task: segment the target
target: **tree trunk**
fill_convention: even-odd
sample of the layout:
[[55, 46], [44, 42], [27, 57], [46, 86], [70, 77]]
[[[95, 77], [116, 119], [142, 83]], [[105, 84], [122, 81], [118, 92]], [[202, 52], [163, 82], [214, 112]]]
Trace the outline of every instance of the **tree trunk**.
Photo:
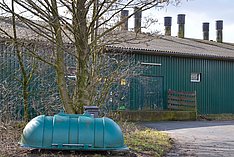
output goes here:
[[27, 79], [26, 77], [26, 81], [24, 77], [23, 82], [23, 92], [22, 90], [23, 96], [24, 110], [24, 121], [27, 122], [29, 121], [29, 112], [28, 97], [28, 93], [29, 95], [27, 88], [28, 87], [27, 83]]
[[87, 11], [85, 7], [85, 0], [81, 0], [74, 3], [73, 2], [74, 8], [73, 6], [74, 11], [73, 18], [73, 24], [75, 44], [76, 50], [76, 54], [78, 61], [76, 66], [77, 70], [77, 71], [76, 75], [77, 79], [76, 87], [73, 99], [73, 102], [76, 108], [76, 112], [79, 113], [83, 113], [83, 106], [88, 105], [90, 105], [89, 94], [87, 87], [88, 85], [88, 81], [89, 75], [88, 70], [88, 66], [87, 62], [89, 61], [88, 52], [88, 36], [86, 19], [87, 15], [86, 16]]
[[73, 105], [69, 95], [65, 77], [65, 73], [64, 71], [65, 67], [64, 54], [64, 45], [62, 37], [61, 26], [59, 20], [58, 10], [57, 5], [57, 1], [55, 0], [51, 0], [53, 9], [52, 13], [53, 15], [53, 23], [52, 25], [55, 32], [55, 40], [56, 46], [55, 44], [56, 58], [56, 67], [57, 83], [59, 91], [64, 108], [65, 112], [68, 113], [74, 113]]
[[22, 84], [23, 103], [24, 107], [24, 113], [23, 118], [24, 116], [24, 121], [27, 122], [29, 121], [29, 108], [28, 97], [29, 93], [28, 88], [29, 84], [26, 69], [25, 71], [25, 66], [24, 66], [22, 54], [21, 54], [17, 40], [16, 26], [14, 10], [14, 0], [11, 1], [12, 5], [12, 17], [13, 33], [13, 38], [14, 44], [16, 51], [17, 57], [20, 67], [22, 78], [21, 84]]

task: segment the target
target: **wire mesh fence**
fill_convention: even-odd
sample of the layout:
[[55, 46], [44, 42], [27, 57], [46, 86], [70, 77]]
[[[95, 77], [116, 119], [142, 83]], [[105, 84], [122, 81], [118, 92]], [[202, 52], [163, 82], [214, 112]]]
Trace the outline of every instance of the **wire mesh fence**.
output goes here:
[[[132, 81], [132, 77], [137, 76], [145, 69], [134, 63], [134, 56], [123, 54], [107, 54], [100, 55], [95, 68], [99, 70], [95, 79], [99, 83], [94, 87], [89, 87], [93, 90], [87, 89], [87, 91], [92, 91], [93, 96], [92, 105], [96, 105], [100, 107], [104, 115], [110, 111], [115, 110], [138, 110], [140, 104], [132, 105], [133, 94], [130, 94], [130, 90], [134, 91], [135, 86], [131, 85]], [[33, 56], [32, 53], [26, 52], [29, 50], [22, 48], [22, 59], [27, 76], [32, 75], [27, 87], [29, 108], [29, 119], [41, 114], [52, 115], [59, 112], [63, 109], [56, 81], [56, 73], [54, 67]], [[0, 121], [13, 120], [22, 120], [24, 113], [23, 83], [22, 82], [23, 78], [22, 71], [17, 54], [13, 46], [3, 42], [4, 43], [0, 43]], [[69, 92], [72, 94], [76, 85], [75, 71], [76, 69], [76, 61], [74, 56], [66, 52], [64, 57], [66, 64], [65, 70], [67, 83]], [[50, 59], [51, 63], [55, 61], [51, 48], [42, 47], [38, 47], [34, 50], [39, 55], [44, 58]], [[94, 66], [91, 61], [89, 67]]]
[[[17, 55], [13, 47], [12, 46], [1, 43], [0, 46], [0, 121], [15, 120], [21, 120], [24, 111], [23, 108], [22, 81], [22, 75], [18, 60]], [[26, 53], [23, 53], [23, 58], [25, 70], [29, 74], [33, 67], [34, 69], [33, 75], [28, 86], [29, 98], [29, 111], [30, 117], [40, 114], [46, 114], [50, 115], [59, 111], [62, 109], [58, 91], [56, 86], [55, 73], [54, 69], [50, 66], [43, 63], [37, 60]]]

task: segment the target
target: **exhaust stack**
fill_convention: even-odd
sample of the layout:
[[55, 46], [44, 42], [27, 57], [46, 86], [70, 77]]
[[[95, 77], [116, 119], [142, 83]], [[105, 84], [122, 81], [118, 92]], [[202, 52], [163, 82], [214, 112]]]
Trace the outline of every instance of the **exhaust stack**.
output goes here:
[[171, 36], [171, 29], [172, 21], [172, 17], [164, 17], [164, 21], [165, 31], [165, 36]]
[[128, 21], [127, 17], [129, 16], [129, 11], [127, 10], [122, 10], [121, 13], [121, 21], [125, 21], [123, 22], [125, 23], [121, 24], [121, 30], [128, 30]]
[[134, 31], [137, 33], [141, 33], [141, 21], [142, 15], [142, 11], [141, 9], [140, 11], [138, 7], [134, 7], [134, 13], [135, 11], [134, 19], [135, 17], [134, 27]]
[[180, 38], [184, 38], [185, 26], [184, 28], [185, 22], [185, 14], [178, 14], [177, 22], [178, 26], [178, 37]]
[[208, 22], [204, 22], [203, 25], [203, 40], [209, 40], [209, 23]]
[[216, 22], [216, 31], [217, 29], [216, 41], [222, 43], [223, 41], [223, 31], [222, 33], [223, 27], [223, 20], [219, 20], [217, 21]]

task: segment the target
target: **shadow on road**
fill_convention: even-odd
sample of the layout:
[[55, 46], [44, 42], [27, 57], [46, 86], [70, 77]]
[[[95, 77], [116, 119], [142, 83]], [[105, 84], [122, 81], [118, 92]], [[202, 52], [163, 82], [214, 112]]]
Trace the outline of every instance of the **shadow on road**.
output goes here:
[[234, 125], [234, 121], [167, 121], [165, 122], [150, 122], [142, 123], [142, 125], [151, 128], [156, 129], [161, 131], [165, 131], [181, 129], [195, 128], [204, 127], [222, 126], [227, 125]]

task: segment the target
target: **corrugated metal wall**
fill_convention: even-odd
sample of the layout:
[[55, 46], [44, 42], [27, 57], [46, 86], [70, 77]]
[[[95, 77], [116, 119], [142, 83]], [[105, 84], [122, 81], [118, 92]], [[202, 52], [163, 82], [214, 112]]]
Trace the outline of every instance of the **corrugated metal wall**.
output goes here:
[[[27, 51], [23, 51], [23, 55], [24, 67], [28, 75], [32, 68], [35, 62], [35, 67], [32, 79], [28, 87], [29, 95], [29, 106], [30, 116], [33, 117], [39, 114], [47, 114], [51, 115], [51, 114], [59, 112], [62, 108], [60, 101], [59, 94], [57, 90], [56, 82], [55, 77], [55, 72], [53, 68], [39, 61], [33, 62], [32, 57], [28, 55]], [[13, 47], [9, 45], [4, 43], [0, 43], [0, 116], [0, 120], [6, 115], [16, 120], [22, 119], [23, 111], [22, 83], [20, 82], [22, 78], [22, 74], [19, 65], [18, 59]]]
[[[186, 58], [165, 56], [146, 55], [134, 54], [135, 62], [156, 63], [160, 63], [162, 66], [148, 65], [141, 65], [146, 67], [142, 75], [144, 77], [131, 80], [132, 85], [126, 87], [129, 88], [130, 92], [129, 96], [127, 97], [128, 101], [126, 104], [130, 110], [135, 110], [147, 108], [155, 110], [167, 108], [167, 93], [168, 89], [183, 91], [197, 91], [198, 107], [198, 113], [202, 114], [229, 113], [234, 113], [234, 62], [228, 61]], [[22, 99], [20, 93], [21, 88], [20, 83], [15, 80], [21, 77], [17, 59], [14, 53], [12, 53], [12, 48], [0, 43], [0, 89], [1, 87], [0, 96], [0, 107], [9, 106], [4, 104], [18, 104], [14, 106], [22, 109]], [[53, 104], [59, 104], [59, 99], [56, 87], [55, 79], [51, 80], [55, 75], [52, 69], [38, 64], [38, 68], [34, 78], [31, 83], [31, 91], [34, 91], [31, 96], [34, 101], [31, 101], [37, 109], [44, 104], [48, 104], [49, 102], [53, 102]], [[157, 84], [156, 86], [162, 94], [163, 100], [162, 99], [163, 106], [160, 102], [149, 100], [151, 101], [143, 101], [141, 97], [147, 97], [151, 99], [156, 96], [161, 97], [160, 93], [158, 94], [151, 88], [147, 88], [147, 83], [145, 82], [140, 85], [136, 83], [140, 81], [145, 81], [150, 78], [154, 79], [150, 83], [149, 81], [148, 86], [152, 86], [152, 82], [161, 82], [163, 85]], [[195, 73], [201, 73], [201, 82], [197, 83], [191, 81], [191, 73]], [[141, 92], [139, 97], [139, 91], [142, 91], [142, 85], [144, 89], [148, 90], [149, 94], [145, 95], [147, 93]], [[149, 103], [148, 106], [141, 106], [145, 102]], [[124, 99], [119, 102], [125, 104], [125, 100]], [[124, 88], [124, 92], [129, 90]], [[3, 92], [2, 88], [7, 90]], [[16, 112], [21, 109], [15, 109]], [[154, 92], [152, 97], [152, 92]]]
[[[228, 61], [200, 59], [185, 58], [165, 56], [143, 55], [136, 54], [136, 62], [160, 63], [162, 66], [144, 65], [141, 66], [148, 66], [146, 67], [143, 75], [155, 76], [159, 76], [163, 78], [163, 106], [165, 110], [167, 106], [167, 93], [168, 89], [171, 89], [181, 91], [192, 91], [196, 90], [197, 92], [198, 114], [206, 114], [229, 113], [234, 113], [234, 62]], [[201, 73], [201, 82], [191, 82], [191, 73], [195, 73]]]

